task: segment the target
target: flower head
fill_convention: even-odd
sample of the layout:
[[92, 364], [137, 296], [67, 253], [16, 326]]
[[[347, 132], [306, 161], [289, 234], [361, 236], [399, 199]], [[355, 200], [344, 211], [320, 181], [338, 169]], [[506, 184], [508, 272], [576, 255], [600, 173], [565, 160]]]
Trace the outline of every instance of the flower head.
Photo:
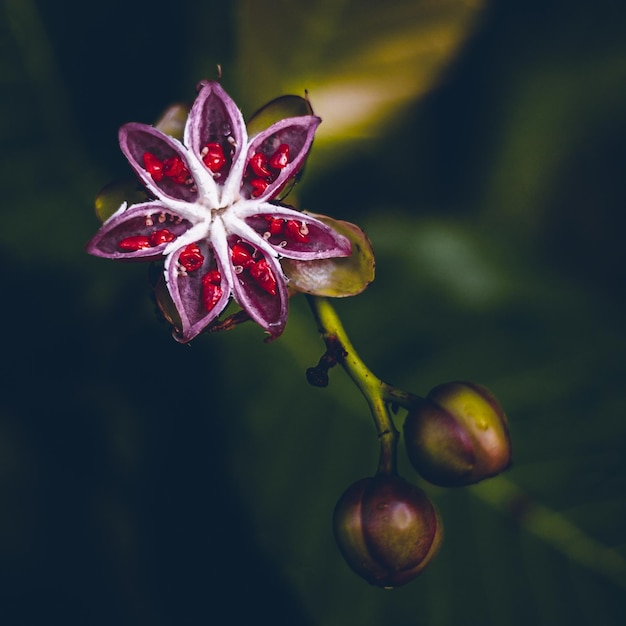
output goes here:
[[119, 132], [120, 147], [153, 200], [128, 206], [126, 202], [106, 221], [86, 247], [90, 254], [110, 259], [145, 260], [164, 259], [164, 276], [168, 291], [180, 317], [177, 339], [184, 342], [191, 340], [216, 319], [233, 297], [248, 315], [274, 337], [281, 334], [286, 324], [288, 303], [287, 282], [279, 261], [281, 257], [303, 261], [349, 256], [351, 251], [351, 241], [320, 220], [278, 203], [275, 199], [302, 167], [312, 144], [315, 131], [321, 120], [313, 115], [285, 118], [249, 139], [241, 112], [218, 82], [202, 82], [186, 123], [182, 142], [149, 125], [134, 123], [123, 125]]

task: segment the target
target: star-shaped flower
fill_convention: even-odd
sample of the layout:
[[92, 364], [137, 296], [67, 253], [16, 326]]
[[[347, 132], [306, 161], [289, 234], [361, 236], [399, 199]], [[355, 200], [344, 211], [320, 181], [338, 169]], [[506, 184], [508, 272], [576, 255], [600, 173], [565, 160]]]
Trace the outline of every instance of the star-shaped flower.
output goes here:
[[313, 115], [285, 118], [249, 139], [241, 112], [218, 82], [203, 82], [186, 123], [182, 142], [149, 125], [134, 123], [125, 124], [119, 131], [120, 148], [154, 200], [128, 206], [126, 202], [105, 222], [86, 247], [89, 254], [112, 259], [137, 260], [165, 259], [164, 274], [168, 291], [180, 317], [177, 338], [184, 343], [190, 341], [219, 316], [232, 296], [248, 315], [274, 337], [281, 334], [286, 324], [288, 304], [287, 280], [278, 261], [282, 257], [303, 261], [349, 256], [351, 251], [350, 240], [316, 218], [279, 204], [275, 199], [302, 167], [312, 143], [315, 131], [321, 120]]

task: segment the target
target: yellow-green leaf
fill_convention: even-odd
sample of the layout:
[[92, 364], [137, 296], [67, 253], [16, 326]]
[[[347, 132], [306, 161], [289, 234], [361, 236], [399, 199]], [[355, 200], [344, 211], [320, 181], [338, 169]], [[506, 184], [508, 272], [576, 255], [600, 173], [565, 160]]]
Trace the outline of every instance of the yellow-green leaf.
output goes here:
[[375, 270], [375, 262], [373, 249], [370, 241], [363, 231], [357, 226], [349, 222], [334, 219], [326, 216], [315, 215], [313, 216], [335, 229], [339, 233], [349, 238], [352, 243], [352, 253], [349, 257], [324, 259], [309, 261], [299, 261], [291, 259], [282, 259], [281, 264], [285, 273], [289, 279], [289, 286], [299, 291], [314, 295], [332, 297], [345, 297], [359, 294], [374, 280]]
[[386, 122], [404, 105], [418, 98], [434, 86], [445, 68], [473, 28], [484, 4], [483, 0], [395, 0], [385, 3], [382, 11], [380, 2], [309, 0], [305, 10], [288, 0], [267, 3], [260, 11], [255, 0], [242, 0], [237, 11], [239, 36], [239, 75], [245, 83], [242, 93], [255, 95], [253, 105], [282, 93], [303, 93], [308, 90], [313, 108], [324, 121], [315, 138], [319, 145], [380, 134]]

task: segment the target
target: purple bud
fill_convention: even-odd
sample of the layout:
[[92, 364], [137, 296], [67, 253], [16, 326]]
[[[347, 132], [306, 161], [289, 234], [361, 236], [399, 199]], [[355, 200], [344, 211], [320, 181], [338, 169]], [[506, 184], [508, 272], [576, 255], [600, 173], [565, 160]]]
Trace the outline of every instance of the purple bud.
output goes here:
[[418, 473], [432, 484], [448, 487], [469, 485], [499, 474], [510, 465], [512, 456], [511, 443], [506, 415], [494, 396], [483, 386], [468, 382], [450, 382], [435, 387], [409, 411], [404, 424], [404, 438], [409, 459]]
[[371, 584], [389, 589], [406, 584], [415, 578], [433, 558], [439, 548], [443, 534], [441, 522], [434, 506], [423, 491], [398, 476], [379, 475], [374, 477], [362, 479], [350, 486], [337, 503], [334, 514], [334, 533], [339, 548], [350, 568]]

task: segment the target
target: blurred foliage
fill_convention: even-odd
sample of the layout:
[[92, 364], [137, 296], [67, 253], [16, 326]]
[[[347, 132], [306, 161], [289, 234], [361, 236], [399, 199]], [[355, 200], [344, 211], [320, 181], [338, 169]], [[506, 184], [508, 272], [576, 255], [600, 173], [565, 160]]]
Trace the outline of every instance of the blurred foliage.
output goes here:
[[[227, 2], [112, 0], [95, 5], [69, 0], [4, 0], [0, 1], [2, 189], [3, 380], [0, 408], [0, 624], [11, 626], [62, 621], [67, 624], [180, 624], [219, 621], [245, 625], [264, 617], [276, 624], [379, 626], [621, 624], [626, 606], [626, 459], [625, 330], [624, 170], [626, 165], [626, 7], [619, 0], [521, 2], [444, 0]], [[92, 202], [100, 186], [130, 173], [116, 143], [117, 127], [127, 121], [154, 121], [171, 102], [191, 100], [197, 79], [215, 76], [220, 63], [225, 87], [248, 114], [278, 94], [308, 90], [314, 110], [325, 119], [298, 194], [303, 208], [361, 224], [376, 249], [377, 279], [363, 294], [336, 305], [366, 363], [384, 379], [421, 395], [445, 380], [470, 379], [489, 386], [509, 413], [516, 461], [507, 475], [466, 490], [427, 489], [441, 511], [447, 534], [439, 557], [417, 581], [390, 594], [368, 586], [347, 569], [334, 545], [330, 524], [334, 503], [349, 484], [375, 471], [376, 441], [364, 401], [338, 368], [325, 391], [306, 386], [304, 370], [317, 362], [323, 348], [303, 299], [294, 299], [287, 333], [269, 346], [252, 325], [178, 346], [154, 314], [144, 265], [107, 263], [84, 255], [83, 245], [98, 226]], [[409, 480], [418, 480], [403, 457], [401, 470]]]

